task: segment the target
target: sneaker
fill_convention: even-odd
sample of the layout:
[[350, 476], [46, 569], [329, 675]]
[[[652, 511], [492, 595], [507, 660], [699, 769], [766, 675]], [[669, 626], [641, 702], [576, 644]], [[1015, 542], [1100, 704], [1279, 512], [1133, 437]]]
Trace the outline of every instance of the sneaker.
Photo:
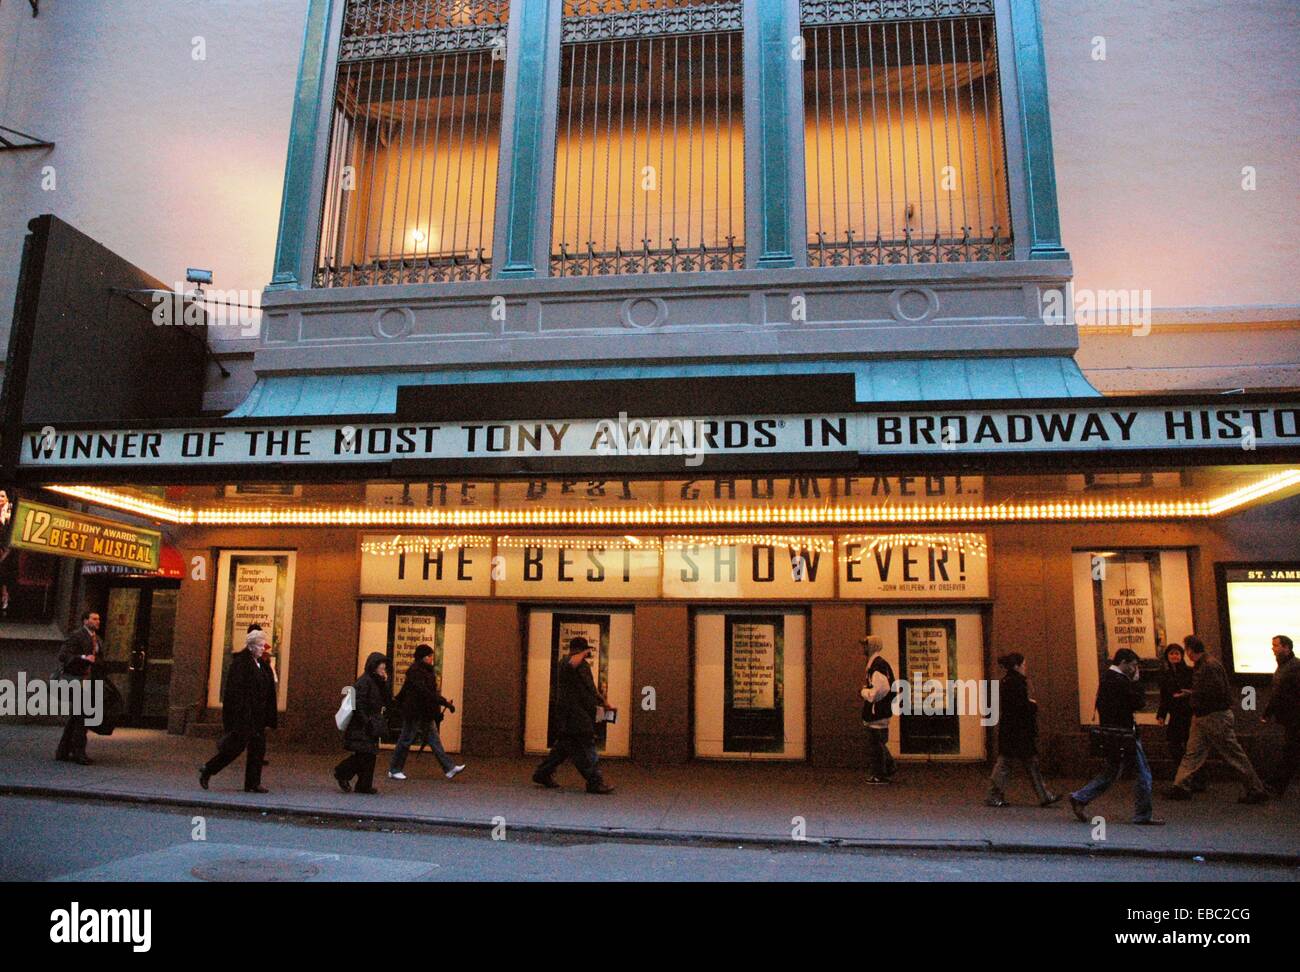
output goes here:
[[1166, 820], [1159, 818], [1154, 817], [1146, 819], [1134, 820], [1133, 825], [1144, 826], [1162, 826], [1166, 824]]
[[1086, 805], [1077, 800], [1072, 794], [1068, 800], [1070, 808], [1076, 818], [1081, 822], [1088, 823], [1089, 821], [1086, 812]]
[[606, 783], [602, 782], [595, 785], [587, 785], [586, 792], [590, 794], [597, 794], [602, 795], [614, 793], [614, 788]]
[[1063, 799], [1063, 795], [1058, 794], [1056, 795], [1051, 795], [1045, 800], [1040, 802], [1040, 807], [1047, 808], [1059, 803]]
[[407, 776], [402, 771], [394, 772], [391, 771], [387, 774], [390, 779], [399, 780], [406, 780]]
[[555, 781], [553, 777], [543, 777], [533, 774], [532, 781], [536, 784], [548, 789], [559, 788], [559, 784]]
[[1269, 795], [1266, 791], [1262, 790], [1256, 792], [1244, 795], [1238, 798], [1237, 803], [1248, 805], [1255, 805], [1262, 804], [1268, 801]]
[[451, 780], [457, 775], [465, 770], [465, 764], [459, 764], [454, 766], [444, 774], [446, 779]]
[[888, 785], [891, 781], [887, 778], [875, 776], [869, 776], [865, 782], [869, 785]]

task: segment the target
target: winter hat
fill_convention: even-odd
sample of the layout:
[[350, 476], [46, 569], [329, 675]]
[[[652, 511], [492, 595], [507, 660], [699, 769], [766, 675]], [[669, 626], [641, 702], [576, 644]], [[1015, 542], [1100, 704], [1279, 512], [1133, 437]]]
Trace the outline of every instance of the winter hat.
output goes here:
[[414, 660], [418, 662], [425, 658], [434, 654], [433, 648], [427, 644], [421, 644], [415, 649], [414, 656]]

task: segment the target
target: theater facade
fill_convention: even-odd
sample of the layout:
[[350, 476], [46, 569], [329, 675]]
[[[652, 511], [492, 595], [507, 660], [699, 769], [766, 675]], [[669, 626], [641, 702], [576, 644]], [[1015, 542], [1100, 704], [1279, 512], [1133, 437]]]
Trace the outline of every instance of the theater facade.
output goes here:
[[[10, 544], [47, 557], [86, 551], [50, 538], [51, 523], [61, 537], [95, 534], [94, 517], [156, 539], [157, 557], [112, 575], [78, 573], [71, 599], [119, 620], [127, 674], [165, 661], [167, 682], [140, 675], [172, 732], [200, 732], [218, 722], [224, 669], [250, 622], [269, 631], [279, 679], [282, 737], [308, 747], [335, 748], [332, 713], [369, 652], [387, 652], [400, 674], [420, 643], [433, 644], [445, 694], [458, 703], [442, 729], [447, 749], [477, 756], [545, 751], [556, 665], [571, 636], [597, 643], [595, 674], [619, 716], [601, 729], [605, 754], [650, 762], [707, 759], [863, 765], [860, 637], [878, 633], [901, 680], [955, 683], [971, 705], [899, 715], [890, 743], [901, 759], [983, 761], [993, 745], [979, 690], [1007, 650], [1026, 655], [1048, 759], [1061, 771], [1081, 764], [1098, 676], [1120, 646], [1141, 655], [1153, 725], [1160, 651], [1193, 631], [1223, 649], [1234, 679], [1261, 686], [1272, 669], [1271, 635], [1300, 627], [1300, 396], [1282, 392], [1102, 397], [1075, 364], [1078, 330], [1058, 309], [1073, 272], [1059, 230], [1037, 4], [1015, 0], [821, 3], [816, 0], [447, 0], [311, 0], [276, 255], [250, 389], [235, 409], [217, 414], [200, 403], [223, 379], [198, 358], [150, 393], [74, 410], [34, 399], [33, 375], [57, 358], [47, 260], [30, 259], [7, 373], [5, 465], [19, 499]], [[52, 254], [58, 228], [34, 227], [31, 254]]]

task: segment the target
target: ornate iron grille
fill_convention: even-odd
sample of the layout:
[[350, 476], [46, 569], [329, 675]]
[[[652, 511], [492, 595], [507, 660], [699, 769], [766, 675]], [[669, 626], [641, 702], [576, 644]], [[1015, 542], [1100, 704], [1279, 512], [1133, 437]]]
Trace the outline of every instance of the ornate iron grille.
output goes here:
[[743, 109], [740, 3], [696, 0], [573, 0], [566, 4], [560, 78], [550, 274], [560, 276], [736, 270], [744, 265]]
[[[482, 280], [490, 276], [504, 64], [499, 44], [478, 42], [487, 34], [504, 36], [505, 0], [380, 0], [351, 0], [344, 16], [352, 40], [365, 41], [370, 52], [340, 63], [330, 144], [315, 286], [328, 287]], [[432, 36], [470, 48], [397, 56], [374, 56], [381, 46], [387, 53], [419, 47]]]
[[343, 62], [372, 58], [482, 49], [500, 45], [503, 41], [510, 0], [349, 0], [344, 15], [339, 60]]
[[[832, 266], [1005, 260], [1013, 255], [992, 16], [926, 20], [895, 20], [882, 23], [836, 23], [802, 28], [805, 45], [805, 137], [809, 263], [815, 266]], [[803, 8], [869, 8], [877, 15], [978, 6], [977, 0], [900, 3], [805, 3]]]
[[994, 14], [994, 0], [800, 0], [801, 24], [806, 27], [815, 25], [859, 23], [887, 20], [926, 19]]

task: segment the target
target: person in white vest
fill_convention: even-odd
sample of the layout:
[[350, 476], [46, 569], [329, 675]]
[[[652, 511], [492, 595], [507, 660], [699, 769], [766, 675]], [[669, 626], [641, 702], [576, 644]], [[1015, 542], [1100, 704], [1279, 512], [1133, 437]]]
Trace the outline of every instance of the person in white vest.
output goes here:
[[866, 680], [860, 692], [863, 701], [862, 720], [867, 732], [868, 752], [870, 769], [867, 783], [873, 785], [888, 784], [896, 769], [896, 763], [888, 749], [889, 726], [892, 715], [892, 704], [896, 695], [894, 670], [882, 656], [883, 642], [879, 636], [869, 635], [860, 640], [867, 661]]

